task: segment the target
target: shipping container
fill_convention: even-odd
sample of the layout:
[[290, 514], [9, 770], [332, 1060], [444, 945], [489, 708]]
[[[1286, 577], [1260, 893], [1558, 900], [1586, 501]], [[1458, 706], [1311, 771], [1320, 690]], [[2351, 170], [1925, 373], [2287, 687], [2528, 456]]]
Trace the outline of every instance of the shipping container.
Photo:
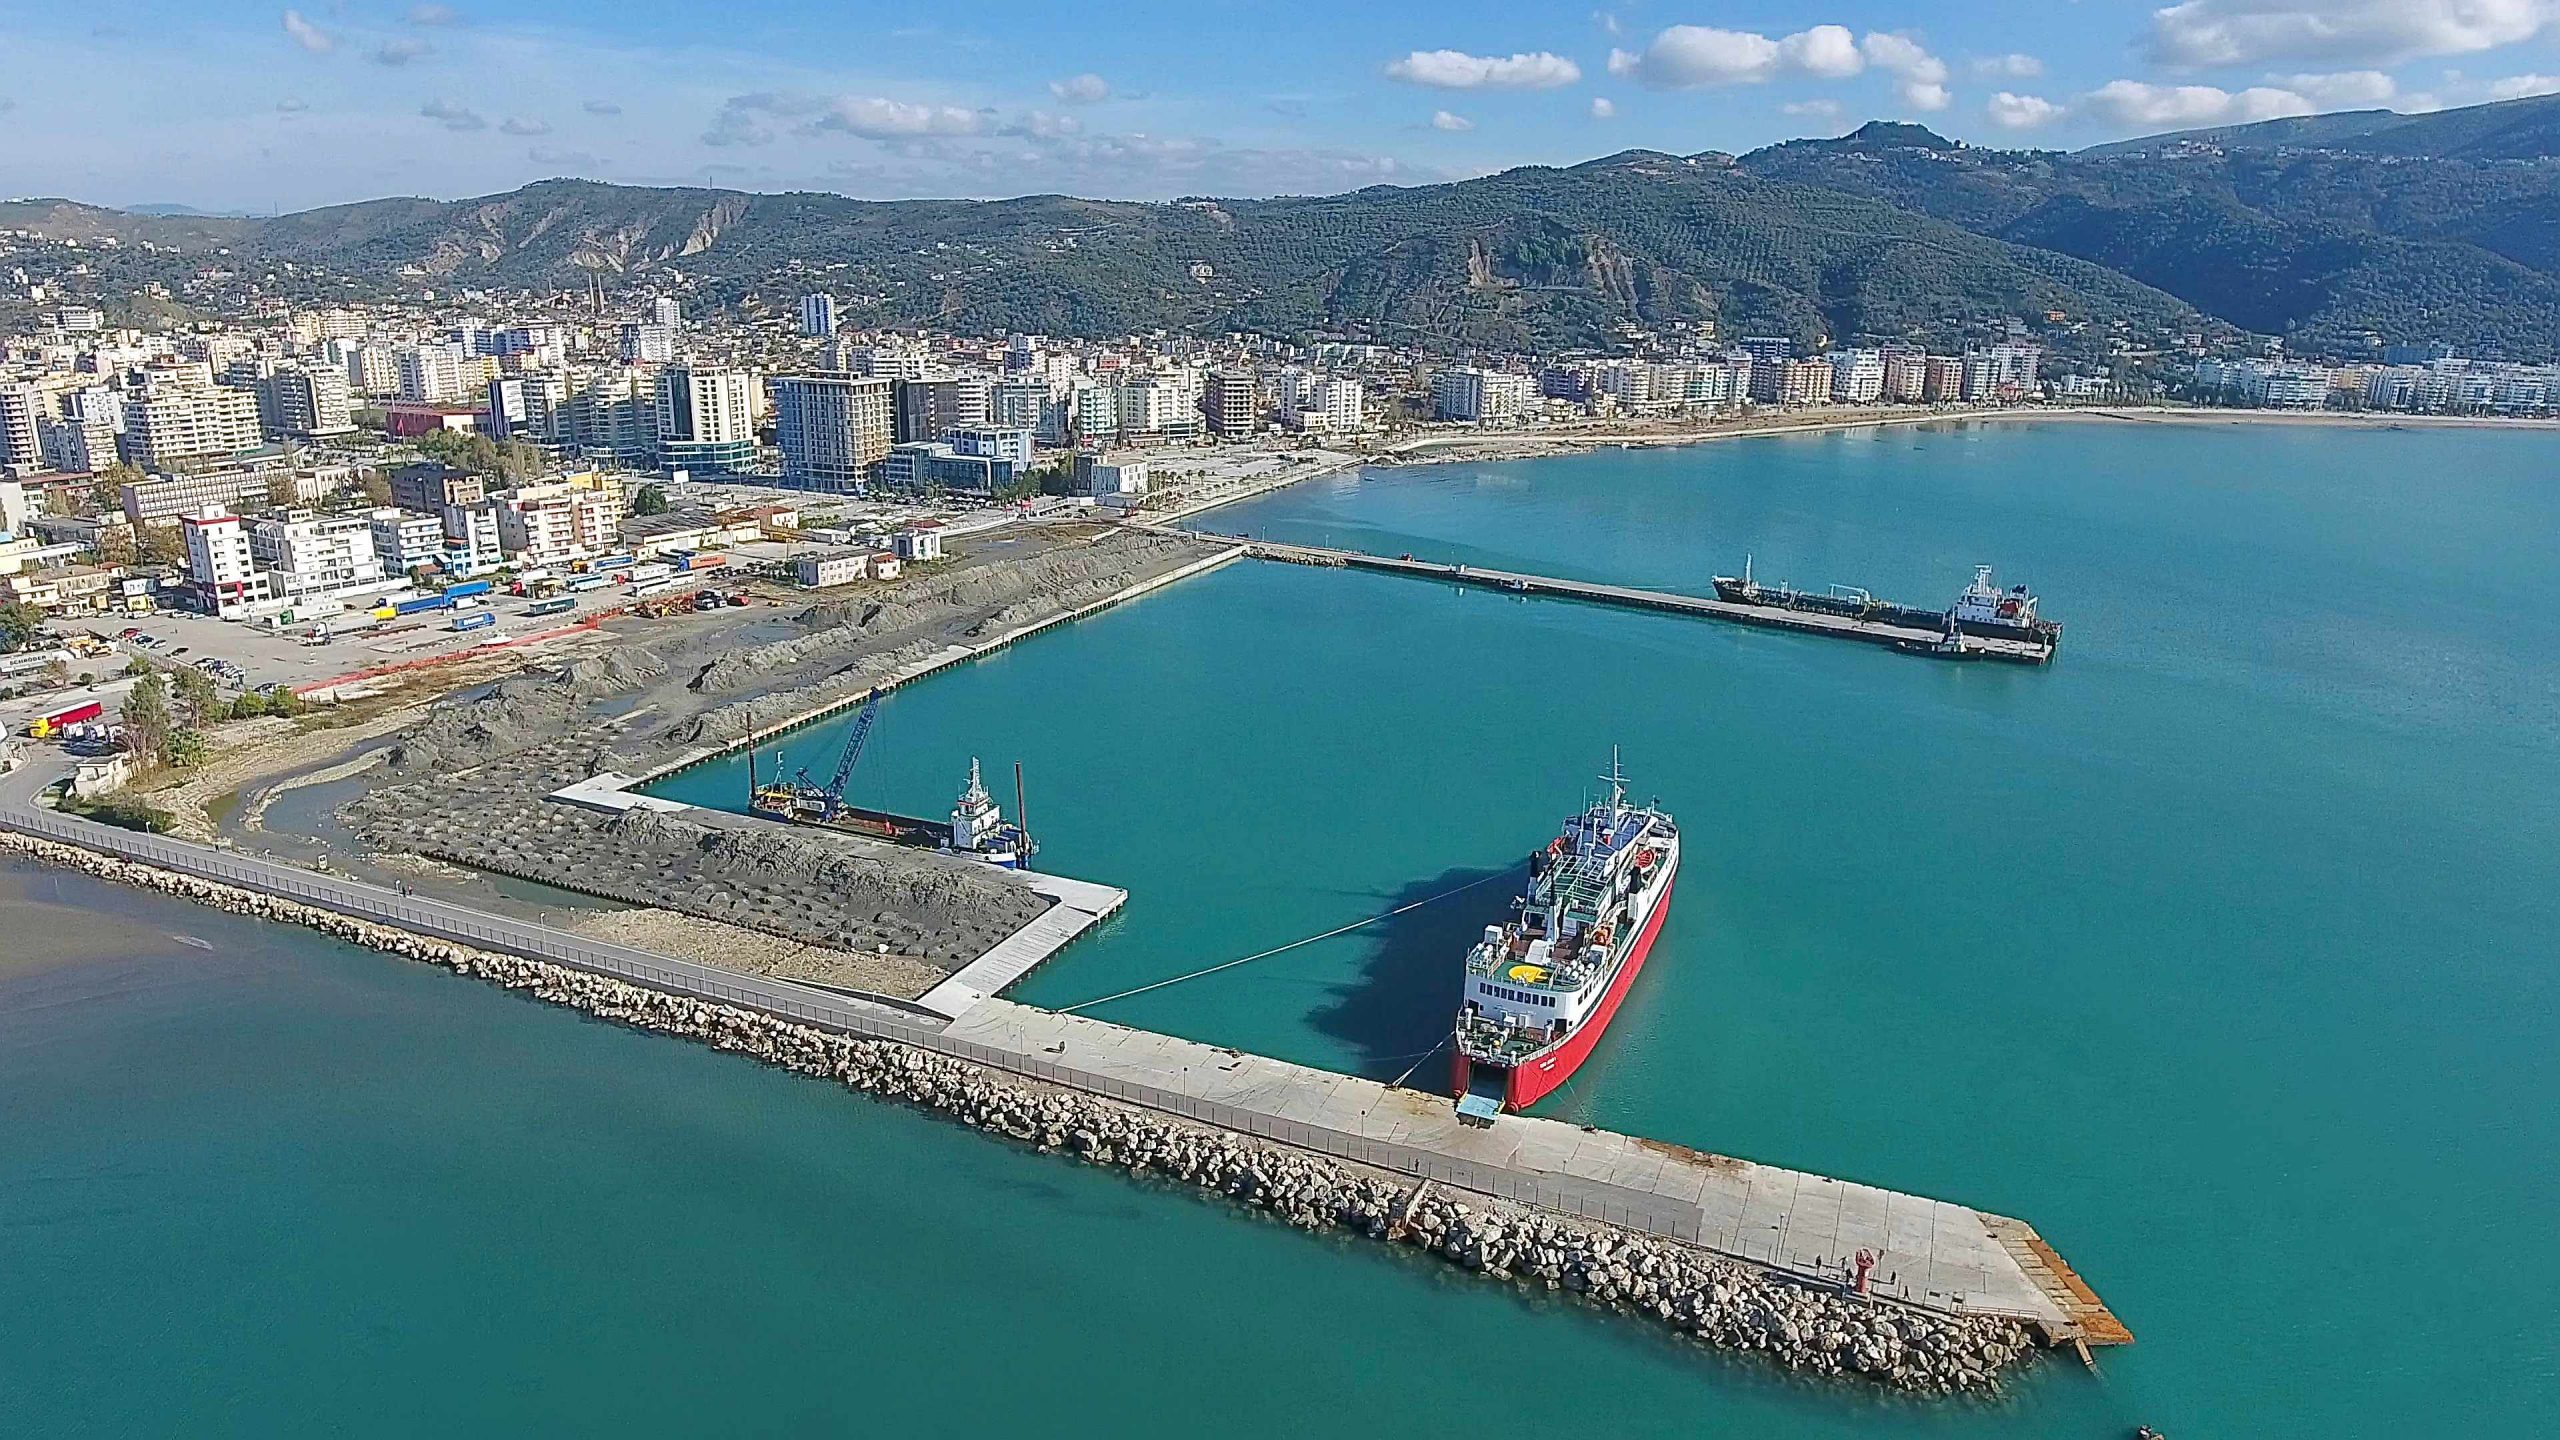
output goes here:
[[581, 562], [585, 569], [594, 572], [612, 572], [630, 568], [637, 559], [633, 554], [623, 553], [596, 559], [591, 561]]
[[103, 703], [92, 701], [49, 714], [36, 717], [29, 725], [29, 735], [36, 738], [48, 737], [72, 725], [97, 719], [105, 713]]
[[484, 611], [478, 611], [473, 613], [458, 615], [451, 622], [451, 629], [458, 632], [475, 630], [495, 626], [497, 619], [496, 614]]
[[652, 562], [631, 567], [628, 578], [636, 585], [663, 578], [675, 573], [672, 566], [661, 562]]
[[524, 613], [530, 616], [545, 616], [571, 612], [575, 607], [575, 600], [565, 596], [559, 598], [540, 601], [527, 607]]
[[696, 553], [689, 557], [686, 568], [690, 571], [702, 571], [726, 567], [728, 557], [723, 553]]
[[446, 598], [456, 599], [487, 594], [493, 589], [493, 582], [486, 579], [478, 579], [446, 586], [442, 593]]
[[397, 615], [411, 615], [433, 610], [450, 608], [454, 601], [440, 594], [395, 602], [392, 608]]
[[370, 612], [373, 618], [384, 620], [396, 618], [399, 612], [395, 606], [389, 605], [385, 605], [375, 608]]

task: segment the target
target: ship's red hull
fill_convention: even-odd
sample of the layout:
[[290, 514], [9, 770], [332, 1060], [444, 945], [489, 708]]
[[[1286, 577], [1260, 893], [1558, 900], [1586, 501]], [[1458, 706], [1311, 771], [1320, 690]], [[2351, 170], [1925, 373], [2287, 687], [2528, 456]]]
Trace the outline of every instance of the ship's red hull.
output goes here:
[[[1596, 1047], [1643, 968], [1669, 910], [1677, 871], [1664, 881], [1662, 891], [1606, 994], [1587, 1020], [1572, 1031], [1563, 1042], [1508, 1070], [1505, 1086], [1504, 1109], [1512, 1111], [1526, 1110], [1567, 1081]], [[1465, 1096], [1469, 1090], [1474, 1062], [1462, 1052], [1455, 1057], [1455, 1094]]]

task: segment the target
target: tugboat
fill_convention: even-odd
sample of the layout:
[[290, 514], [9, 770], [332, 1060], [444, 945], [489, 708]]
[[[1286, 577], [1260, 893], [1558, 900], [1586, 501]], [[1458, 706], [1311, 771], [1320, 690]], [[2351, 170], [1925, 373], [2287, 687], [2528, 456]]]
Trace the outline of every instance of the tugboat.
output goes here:
[[968, 782], [951, 813], [947, 849], [952, 853], [1007, 869], [1022, 869], [1038, 847], [1020, 823], [1007, 821], [983, 784], [979, 760], [973, 756], [970, 766]]

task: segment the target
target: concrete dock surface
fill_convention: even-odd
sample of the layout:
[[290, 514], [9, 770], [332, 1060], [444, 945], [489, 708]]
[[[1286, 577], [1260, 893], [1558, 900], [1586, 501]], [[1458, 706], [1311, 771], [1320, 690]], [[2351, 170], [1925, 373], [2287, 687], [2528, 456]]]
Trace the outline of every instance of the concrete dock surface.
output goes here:
[[2027, 1323], [2051, 1342], [2121, 1343], [2132, 1338], [2025, 1223], [1933, 1199], [1533, 1116], [1505, 1115], [1486, 1128], [1462, 1125], [1445, 1097], [1001, 1000], [978, 1003], [941, 1032], [939, 1048], [1026, 1073], [1454, 1187], [1590, 1217], [1685, 1241], [1727, 1256], [1823, 1283], [1848, 1283], [1860, 1250], [1874, 1254], [1871, 1288], [1886, 1298], [1941, 1312], [2002, 1315]]

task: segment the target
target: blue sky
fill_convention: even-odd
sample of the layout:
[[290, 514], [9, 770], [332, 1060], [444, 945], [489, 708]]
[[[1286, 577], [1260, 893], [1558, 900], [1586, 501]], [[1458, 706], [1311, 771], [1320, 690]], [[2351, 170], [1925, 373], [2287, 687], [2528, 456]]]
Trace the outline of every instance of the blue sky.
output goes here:
[[2377, 104], [2412, 111], [2560, 90], [2560, 0], [2186, 0], [2168, 7], [2114, 0], [1571, 4], [1221, 0], [917, 4], [580, 0], [503, 7], [466, 0], [304, 0], [295, 6], [162, 0], [0, 1], [0, 194], [286, 210], [392, 194], [475, 195], [558, 174], [637, 183], [824, 189], [869, 197], [1005, 195], [1049, 191], [1113, 197], [1316, 192], [1457, 178], [1526, 163], [1570, 163], [1636, 146], [1685, 153], [1840, 132], [1867, 118], [1914, 119], [1976, 144], [2065, 148], [2167, 129]]

